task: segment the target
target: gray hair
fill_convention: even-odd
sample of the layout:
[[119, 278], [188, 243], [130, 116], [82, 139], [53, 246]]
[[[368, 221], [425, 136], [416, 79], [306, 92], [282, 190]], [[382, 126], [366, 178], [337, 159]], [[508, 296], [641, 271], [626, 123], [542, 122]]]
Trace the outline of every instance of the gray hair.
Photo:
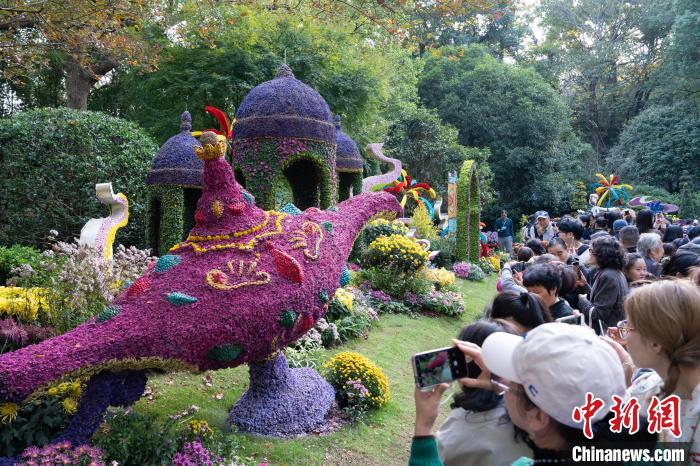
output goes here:
[[639, 239], [637, 245], [637, 252], [644, 257], [648, 256], [649, 251], [657, 247], [662, 244], [661, 237], [656, 233], [644, 233], [639, 236]]

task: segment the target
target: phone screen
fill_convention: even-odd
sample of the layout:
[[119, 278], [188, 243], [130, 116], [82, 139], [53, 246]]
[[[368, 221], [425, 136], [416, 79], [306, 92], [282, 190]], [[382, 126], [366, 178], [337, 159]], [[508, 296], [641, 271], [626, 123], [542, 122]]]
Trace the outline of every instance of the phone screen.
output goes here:
[[556, 322], [564, 323], [568, 324], [577, 325], [584, 325], [584, 323], [583, 314], [575, 314], [577, 315], [572, 315], [556, 319]]
[[413, 357], [413, 366], [416, 385], [420, 388], [425, 388], [445, 383], [468, 376], [467, 363], [465, 356], [457, 347], [449, 347], [416, 354]]

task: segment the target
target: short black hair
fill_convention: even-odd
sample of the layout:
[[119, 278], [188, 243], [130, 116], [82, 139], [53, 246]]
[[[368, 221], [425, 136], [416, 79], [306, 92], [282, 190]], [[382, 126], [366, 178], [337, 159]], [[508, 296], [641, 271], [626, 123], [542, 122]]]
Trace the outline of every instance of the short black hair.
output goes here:
[[568, 250], [566, 244], [562, 238], [557, 237], [553, 237], [548, 243], [547, 249], [554, 245], [558, 245], [561, 246], [564, 250]]
[[535, 264], [527, 269], [523, 277], [523, 286], [527, 287], [534, 286], [542, 286], [548, 291], [554, 290], [556, 295], [559, 295], [562, 285], [562, 278], [560, 270], [552, 264], [548, 263], [544, 263], [542, 264]]
[[683, 277], [687, 277], [691, 267], [700, 266], [700, 255], [694, 253], [683, 249], [682, 252], [674, 254], [664, 267], [662, 273], [664, 275], [671, 276], [675, 276], [680, 273]]
[[667, 243], [673, 242], [674, 240], [683, 238], [683, 228], [679, 225], [673, 224], [668, 226], [665, 233], [663, 241]]
[[591, 251], [596, 257], [596, 261], [600, 269], [604, 269], [608, 268], [622, 271], [624, 263], [625, 252], [619, 242], [613, 237], [609, 235], [602, 236], [602, 235], [593, 240], [591, 243]]
[[584, 230], [583, 224], [575, 219], [568, 217], [561, 220], [558, 224], [558, 228], [560, 232], [569, 233], [573, 233], [575, 239], [579, 241], [582, 237]]
[[690, 228], [689, 228], [687, 232], [687, 235], [690, 240], [692, 240], [697, 237], [700, 236], [700, 226], [694, 226]]
[[522, 246], [518, 251], [517, 256], [517, 260], [520, 262], [526, 262], [530, 260], [534, 255], [534, 253], [532, 249], [526, 246]]
[[551, 315], [539, 296], [532, 293], [524, 292], [519, 293], [510, 291], [506, 291], [496, 295], [487, 316], [491, 319], [502, 318], [511, 318], [519, 324], [528, 329], [532, 329], [542, 324], [553, 321]]
[[[461, 391], [455, 395], [451, 407], [454, 408], [461, 407], [467, 411], [476, 412], [481, 412], [493, 409], [501, 403], [502, 395], [497, 395], [494, 391], [463, 386]], [[500, 323], [486, 320], [479, 320], [463, 328], [458, 335], [459, 340], [473, 343], [481, 346], [487, 337], [494, 333], [499, 332], [511, 333], [512, 332]], [[472, 361], [467, 366], [469, 377], [476, 378], [482, 373], [481, 369], [477, 364]]]
[[534, 254], [538, 256], [543, 254], [547, 252], [546, 251], [543, 246], [540, 240], [536, 239], [529, 239], [531, 240], [527, 241], [526, 246], [530, 248], [533, 252]]
[[673, 243], [664, 243], [663, 245], [664, 251], [664, 255], [669, 256], [667, 257], [672, 257], [676, 254], [677, 248]]
[[590, 227], [590, 223], [592, 219], [592, 216], [589, 214], [584, 214], [579, 216], [579, 219], [585, 227]]
[[619, 232], [619, 238], [623, 246], [627, 245], [627, 247], [633, 247], [636, 249], [637, 242], [639, 241], [639, 231], [636, 226], [629, 225], [622, 228]]

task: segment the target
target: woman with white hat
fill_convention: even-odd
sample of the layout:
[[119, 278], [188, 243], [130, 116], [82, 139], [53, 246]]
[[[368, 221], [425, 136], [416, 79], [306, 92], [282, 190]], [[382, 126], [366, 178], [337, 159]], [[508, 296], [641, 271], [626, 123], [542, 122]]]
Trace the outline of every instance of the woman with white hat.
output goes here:
[[[467, 386], [493, 389], [505, 395], [506, 409], [514, 425], [525, 431], [532, 443], [534, 458], [522, 458], [512, 464], [517, 466], [542, 463], [573, 464], [572, 447], [589, 441], [583, 434], [584, 423], [574, 421], [573, 410], [586, 404], [586, 394], [591, 393], [605, 404], [591, 419], [595, 442], [614, 439], [607, 422], [613, 402], [612, 395], [623, 396], [626, 388], [623, 366], [615, 350], [586, 327], [559, 323], [542, 324], [522, 337], [504, 333], [494, 333], [485, 340], [482, 348], [470, 343], [455, 341], [461, 350], [484, 369], [478, 379], [461, 379], [461, 383]], [[429, 393], [416, 390], [416, 424], [409, 465], [440, 465], [434, 438], [430, 434], [438, 412], [440, 397], [448, 385], [442, 384]], [[479, 441], [473, 438], [464, 438], [464, 442]]]

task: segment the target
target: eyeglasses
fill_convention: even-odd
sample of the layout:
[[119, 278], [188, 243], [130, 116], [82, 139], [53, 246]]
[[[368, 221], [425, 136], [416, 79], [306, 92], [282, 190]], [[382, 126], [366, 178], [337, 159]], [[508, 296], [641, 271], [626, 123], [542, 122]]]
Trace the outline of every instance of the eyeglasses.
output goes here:
[[492, 378], [490, 381], [492, 388], [496, 395], [503, 396], [504, 394], [510, 390], [510, 387]]
[[629, 336], [630, 332], [637, 329], [630, 326], [627, 320], [624, 320], [617, 323], [617, 327], [619, 331], [620, 338], [625, 339]]

